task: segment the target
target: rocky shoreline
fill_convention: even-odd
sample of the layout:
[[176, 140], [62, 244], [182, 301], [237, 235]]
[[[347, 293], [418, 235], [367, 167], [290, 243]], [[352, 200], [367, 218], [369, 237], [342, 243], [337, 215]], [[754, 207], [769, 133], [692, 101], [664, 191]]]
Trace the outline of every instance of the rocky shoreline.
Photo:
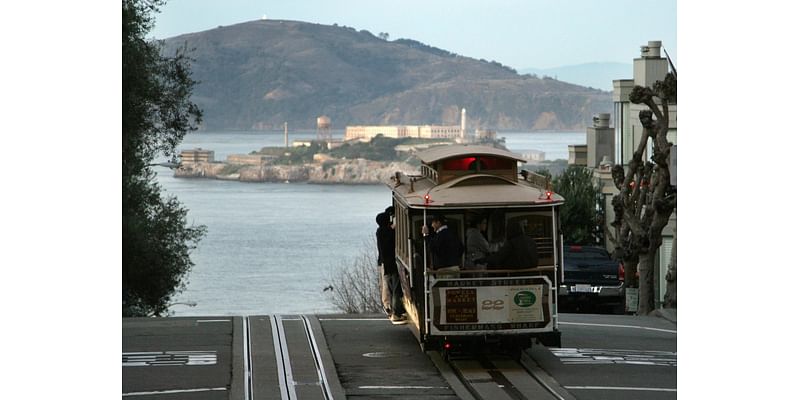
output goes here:
[[332, 160], [321, 163], [312, 163], [300, 165], [275, 165], [271, 164], [255, 165], [232, 164], [221, 162], [207, 162], [183, 163], [175, 171], [174, 176], [180, 178], [198, 178], [228, 180], [247, 182], [301, 182], [325, 184], [383, 184], [389, 181], [390, 177], [397, 171], [412, 174], [419, 170], [408, 163], [398, 162], [381, 162], [362, 159], [354, 160]]

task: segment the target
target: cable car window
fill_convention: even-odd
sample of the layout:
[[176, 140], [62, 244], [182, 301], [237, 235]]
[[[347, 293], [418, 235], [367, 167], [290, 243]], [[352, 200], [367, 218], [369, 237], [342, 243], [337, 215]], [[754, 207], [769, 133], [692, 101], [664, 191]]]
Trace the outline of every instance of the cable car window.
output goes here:
[[515, 161], [507, 158], [485, 157], [481, 157], [481, 159], [486, 165], [486, 170], [507, 170], [515, 168], [516, 163]]
[[505, 158], [489, 157], [481, 156], [479, 157], [472, 157], [454, 158], [443, 161], [443, 170], [448, 171], [477, 171], [500, 170], [508, 170], [513, 169], [515, 165], [515, 161], [510, 159]]
[[520, 223], [523, 227], [525, 234], [532, 238], [536, 241], [539, 260], [539, 265], [548, 265], [553, 263], [553, 250], [552, 246], [553, 234], [553, 226], [552, 213], [549, 211], [535, 211], [506, 213], [506, 224], [513, 223]]
[[521, 223], [527, 236], [528, 235], [535, 238], [540, 237], [552, 237], [552, 218], [550, 214], [546, 215], [539, 215], [527, 213], [520, 215], [508, 214], [507, 223], [514, 222]]
[[478, 166], [480, 162], [477, 157], [465, 157], [463, 158], [457, 158], [445, 160], [443, 163], [443, 169], [447, 171], [461, 171], [478, 170]]

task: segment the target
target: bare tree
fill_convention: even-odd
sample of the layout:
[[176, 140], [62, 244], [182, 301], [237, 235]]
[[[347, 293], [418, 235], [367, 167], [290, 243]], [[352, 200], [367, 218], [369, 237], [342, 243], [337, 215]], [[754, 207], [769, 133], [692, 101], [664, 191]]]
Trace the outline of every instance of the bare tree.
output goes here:
[[328, 280], [329, 296], [332, 304], [345, 313], [351, 314], [370, 313], [377, 313], [382, 312], [383, 307], [381, 299], [380, 284], [380, 269], [377, 264], [377, 245], [374, 236], [371, 241], [365, 240], [361, 251], [351, 262], [343, 262], [337, 267], [333, 269]]
[[[640, 111], [639, 116], [643, 131], [637, 148], [629, 162], [627, 171], [620, 165], [613, 166], [612, 173], [614, 183], [620, 192], [612, 201], [615, 213], [615, 220], [612, 225], [617, 229], [617, 256], [622, 259], [625, 267], [625, 282], [627, 288], [635, 285], [635, 274], [638, 266], [639, 305], [638, 314], [645, 315], [655, 309], [654, 296], [654, 281], [653, 266], [658, 250], [662, 243], [662, 232], [677, 205], [677, 189], [670, 184], [670, 172], [668, 168], [670, 153], [673, 144], [667, 140], [669, 124], [669, 104], [677, 101], [677, 79], [675, 74], [671, 72], [666, 75], [663, 81], [656, 81], [651, 88], [636, 85], [630, 95], [630, 101], [635, 104], [645, 104], [649, 109]], [[652, 147], [653, 154], [651, 160], [645, 161], [644, 156], [649, 143]], [[674, 273], [676, 277], [676, 265], [673, 263]]]

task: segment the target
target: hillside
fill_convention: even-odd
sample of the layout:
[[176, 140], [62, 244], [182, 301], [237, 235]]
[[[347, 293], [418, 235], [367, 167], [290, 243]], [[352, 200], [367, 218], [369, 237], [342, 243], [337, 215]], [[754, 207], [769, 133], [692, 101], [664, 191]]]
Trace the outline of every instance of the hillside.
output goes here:
[[537, 75], [541, 77], [548, 76], [563, 81], [573, 83], [580, 85], [609, 91], [613, 90], [613, 80], [620, 79], [631, 79], [633, 72], [633, 68], [632, 64], [609, 62], [601, 63], [589, 63], [556, 67], [543, 69], [537, 68], [527, 68], [517, 71], [522, 74], [528, 73]]
[[314, 129], [317, 115], [330, 116], [334, 129], [342, 129], [347, 125], [400, 124], [458, 124], [461, 107], [468, 109], [469, 129], [484, 128], [507, 130], [582, 130], [591, 123], [592, 114], [612, 110], [610, 93], [550, 79], [521, 75], [498, 63], [464, 57], [408, 39], [385, 41], [368, 32], [346, 27], [315, 24], [295, 21], [258, 20], [170, 38], [165, 41], [165, 54], [173, 54], [176, 48], [186, 43], [193, 52], [193, 79], [200, 81], [194, 92], [194, 100], [204, 111], [204, 130], [281, 129], [286, 120], [292, 129]]

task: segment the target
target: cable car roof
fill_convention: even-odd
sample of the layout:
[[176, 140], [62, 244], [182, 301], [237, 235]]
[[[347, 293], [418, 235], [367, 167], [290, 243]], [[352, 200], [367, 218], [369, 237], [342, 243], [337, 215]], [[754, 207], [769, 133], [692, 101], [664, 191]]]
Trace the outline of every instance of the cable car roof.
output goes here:
[[395, 194], [402, 198], [406, 204], [413, 208], [460, 207], [544, 206], [561, 205], [564, 201], [563, 197], [551, 191], [532, 185], [527, 182], [515, 182], [503, 177], [485, 174], [470, 174], [449, 181], [436, 186], [431, 180], [416, 176], [401, 175], [399, 181], [393, 177], [394, 183], [389, 185]]
[[480, 145], [475, 145], [455, 144], [453, 145], [438, 146], [419, 152], [417, 155], [423, 163], [430, 164], [437, 161], [454, 157], [472, 155], [489, 155], [503, 157], [513, 159], [522, 162], [527, 161], [519, 155], [509, 151], [488, 146]]

